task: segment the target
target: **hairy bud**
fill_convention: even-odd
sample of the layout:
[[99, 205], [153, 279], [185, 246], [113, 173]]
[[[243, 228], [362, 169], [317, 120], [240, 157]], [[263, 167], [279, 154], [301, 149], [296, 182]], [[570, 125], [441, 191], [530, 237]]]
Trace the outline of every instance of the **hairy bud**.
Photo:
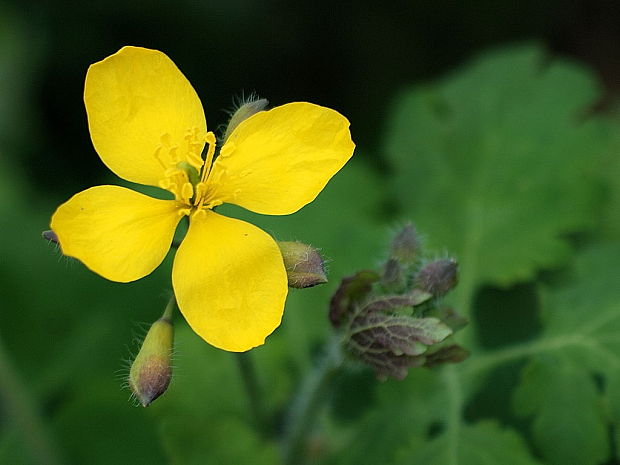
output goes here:
[[238, 125], [243, 121], [257, 113], [266, 109], [269, 103], [267, 99], [262, 99], [250, 98], [250, 100], [242, 104], [232, 115], [229, 121], [224, 137], [225, 142]]
[[458, 281], [457, 272], [458, 265], [456, 261], [452, 259], [441, 259], [429, 263], [424, 266], [417, 275], [415, 279], [416, 284], [419, 288], [436, 296], [442, 296], [455, 287]]
[[307, 288], [328, 282], [322, 257], [316, 249], [306, 244], [299, 242], [277, 242], [282, 254], [287, 274], [289, 287], [296, 288]]
[[411, 223], [404, 226], [391, 241], [389, 256], [378, 271], [361, 271], [343, 279], [330, 301], [329, 318], [332, 325], [340, 334], [342, 346], [348, 355], [372, 368], [378, 378], [384, 380], [390, 377], [400, 380], [404, 379], [412, 367], [432, 367], [440, 364], [460, 362], [468, 356], [467, 350], [451, 342], [451, 336], [469, 322], [452, 308], [444, 305], [441, 297], [457, 285], [457, 262], [451, 259], [434, 260], [419, 268], [426, 262], [419, 237]]
[[411, 223], [407, 223], [395, 237], [392, 241], [390, 251], [390, 258], [396, 260], [404, 265], [412, 265], [418, 256], [420, 249], [420, 242], [416, 231], [414, 227]]
[[338, 288], [332, 297], [330, 302], [329, 315], [330, 322], [334, 328], [339, 328], [355, 311], [356, 305], [365, 299], [372, 289], [372, 285], [380, 279], [379, 275], [373, 271], [359, 271], [354, 275], [343, 278]]
[[166, 391], [171, 380], [172, 374], [171, 362], [173, 341], [173, 330], [171, 318], [164, 316], [151, 325], [143, 344], [130, 369], [129, 380], [129, 386], [141, 405], [145, 407], [149, 405]]
[[405, 271], [397, 259], [391, 258], [388, 259], [383, 268], [383, 273], [381, 279], [382, 286], [386, 289], [394, 291], [398, 291], [404, 288], [406, 283], [406, 276]]

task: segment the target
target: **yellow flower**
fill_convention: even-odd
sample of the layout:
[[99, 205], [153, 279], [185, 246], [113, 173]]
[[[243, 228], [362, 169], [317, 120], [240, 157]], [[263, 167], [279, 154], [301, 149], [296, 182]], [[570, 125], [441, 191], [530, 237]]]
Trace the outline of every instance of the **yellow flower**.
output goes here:
[[176, 200], [160, 200], [117, 186], [97, 186], [78, 193], [56, 210], [51, 221], [51, 228], [57, 235], [64, 254], [78, 259], [93, 271], [112, 281], [130, 282], [148, 275], [161, 263], [170, 248], [175, 230], [182, 216], [190, 216], [189, 229], [175, 256], [172, 274], [173, 286], [180, 310], [194, 331], [212, 345], [230, 351], [245, 351], [262, 344], [267, 336], [280, 324], [287, 292], [287, 277], [279, 247], [269, 235], [253, 225], [215, 213], [212, 208], [223, 203], [235, 204], [261, 214], [284, 215], [293, 213], [316, 198], [328, 181], [350, 158], [354, 149], [347, 119], [331, 109], [304, 102], [292, 103], [257, 113], [239, 124], [230, 135], [214, 162], [215, 136], [207, 130], [202, 104], [190, 83], [166, 55], [158, 51], [134, 47], [124, 47], [115, 54], [91, 66], [86, 75], [84, 97], [92, 142], [102, 161], [118, 176], [132, 182], [162, 187], [174, 194]]

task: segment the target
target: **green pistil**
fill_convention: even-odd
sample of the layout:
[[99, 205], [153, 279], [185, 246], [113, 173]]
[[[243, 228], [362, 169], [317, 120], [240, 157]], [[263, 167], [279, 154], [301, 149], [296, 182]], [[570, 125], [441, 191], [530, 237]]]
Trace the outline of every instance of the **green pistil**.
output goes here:
[[186, 172], [188, 177], [189, 182], [195, 187], [200, 181], [200, 174], [197, 169], [186, 161], [182, 161], [176, 164], [176, 167]]

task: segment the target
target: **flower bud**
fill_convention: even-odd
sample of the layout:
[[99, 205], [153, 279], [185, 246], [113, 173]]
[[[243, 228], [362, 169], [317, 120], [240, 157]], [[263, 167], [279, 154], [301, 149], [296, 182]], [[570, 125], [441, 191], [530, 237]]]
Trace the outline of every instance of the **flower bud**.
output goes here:
[[454, 287], [455, 287], [458, 281], [457, 272], [457, 262], [452, 259], [441, 259], [429, 263], [424, 266], [417, 275], [415, 279], [416, 285], [421, 289], [437, 297], [445, 294]]
[[384, 288], [391, 291], [401, 291], [405, 286], [405, 271], [397, 259], [391, 258], [388, 259], [383, 268], [383, 273], [381, 279], [381, 283]]
[[139, 352], [132, 364], [129, 376], [129, 386], [141, 405], [145, 407], [149, 405], [157, 398], [165, 392], [170, 382], [172, 375], [171, 361], [173, 341], [173, 327], [170, 317], [165, 315], [154, 323], [150, 328]]
[[418, 235], [414, 227], [411, 223], [407, 223], [392, 241], [390, 253], [390, 257], [405, 265], [412, 265], [418, 256], [420, 248], [420, 243]]
[[312, 287], [316, 285], [326, 283], [327, 279], [323, 259], [316, 249], [306, 244], [299, 242], [277, 242], [282, 254], [287, 274], [289, 287], [296, 288], [303, 288]]
[[340, 328], [355, 312], [356, 306], [366, 298], [371, 291], [373, 284], [380, 279], [379, 275], [373, 271], [366, 270], [347, 277], [343, 278], [338, 288], [330, 300], [329, 317], [331, 323], [334, 328]]
[[239, 124], [246, 119], [261, 111], [265, 110], [269, 103], [267, 99], [261, 99], [252, 98], [247, 102], [243, 103], [232, 115], [229, 121], [224, 137], [224, 143]]

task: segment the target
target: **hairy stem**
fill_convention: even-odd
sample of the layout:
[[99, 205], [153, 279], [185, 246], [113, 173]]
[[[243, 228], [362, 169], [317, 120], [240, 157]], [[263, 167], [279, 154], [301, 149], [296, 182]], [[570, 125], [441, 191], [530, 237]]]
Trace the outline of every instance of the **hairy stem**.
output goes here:
[[283, 465], [299, 465], [304, 463], [303, 451], [307, 435], [314, 425], [323, 405], [328, 398], [334, 380], [339, 373], [343, 361], [339, 340], [334, 336], [327, 345], [327, 349], [323, 359], [305, 379], [290, 409], [283, 445]]
[[249, 352], [243, 352], [234, 354], [241, 376], [247, 396], [252, 417], [258, 431], [263, 435], [268, 434], [270, 430], [270, 426], [265, 415], [265, 411], [262, 399], [262, 390], [256, 372], [251, 353]]

